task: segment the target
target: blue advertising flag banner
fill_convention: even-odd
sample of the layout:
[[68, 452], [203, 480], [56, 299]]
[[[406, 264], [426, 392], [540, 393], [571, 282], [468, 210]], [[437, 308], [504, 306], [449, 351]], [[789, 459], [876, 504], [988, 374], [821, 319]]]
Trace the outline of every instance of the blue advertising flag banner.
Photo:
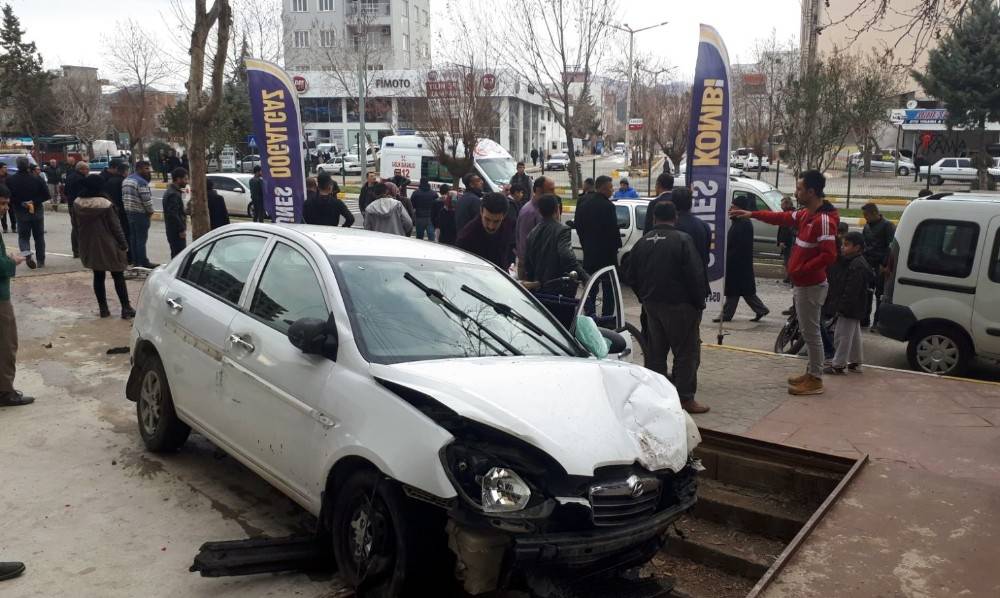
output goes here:
[[700, 30], [700, 41], [692, 94], [692, 103], [687, 151], [687, 171], [685, 179], [692, 192], [693, 200], [692, 214], [706, 222], [713, 232], [708, 267], [708, 278], [712, 288], [709, 304], [721, 304], [725, 273], [726, 239], [729, 221], [728, 214], [731, 188], [729, 178], [730, 124], [731, 106], [729, 60], [725, 45], [714, 27], [702, 24]]
[[252, 59], [245, 59], [254, 132], [253, 138], [257, 141], [263, 174], [264, 208], [275, 222], [292, 223], [301, 223], [306, 192], [304, 164], [302, 154], [302, 133], [299, 106], [295, 86], [290, 77], [278, 66], [268, 62]]

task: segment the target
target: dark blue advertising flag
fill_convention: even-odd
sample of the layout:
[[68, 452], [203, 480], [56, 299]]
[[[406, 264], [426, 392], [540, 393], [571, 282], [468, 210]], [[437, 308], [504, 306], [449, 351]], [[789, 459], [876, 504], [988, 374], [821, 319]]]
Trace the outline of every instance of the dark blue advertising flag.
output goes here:
[[255, 139], [261, 160], [263, 175], [264, 208], [275, 222], [292, 223], [301, 222], [306, 191], [304, 166], [302, 154], [302, 133], [298, 100], [295, 86], [291, 79], [280, 67], [268, 62], [252, 59], [245, 59]]
[[708, 276], [712, 289], [708, 307], [721, 304], [725, 273], [726, 239], [731, 187], [729, 183], [730, 121], [731, 107], [729, 61], [724, 43], [714, 27], [702, 24], [700, 30], [700, 41], [692, 95], [692, 103], [687, 151], [687, 171], [685, 179], [692, 192], [693, 202], [692, 214], [704, 220], [712, 230], [712, 241], [708, 265]]

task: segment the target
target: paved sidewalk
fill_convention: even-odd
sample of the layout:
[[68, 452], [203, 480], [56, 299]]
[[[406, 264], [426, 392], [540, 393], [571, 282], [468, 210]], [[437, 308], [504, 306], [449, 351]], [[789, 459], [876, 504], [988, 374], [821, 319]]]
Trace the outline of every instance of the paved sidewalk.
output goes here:
[[826, 395], [796, 398], [787, 394], [785, 379], [804, 370], [804, 359], [705, 344], [700, 375], [699, 400], [713, 407], [710, 413], [695, 417], [699, 425], [775, 442], [855, 458], [868, 453], [871, 460], [764, 595], [772, 597], [895, 596], [1000, 596], [1000, 573], [994, 565], [1000, 540], [1000, 384], [940, 378], [906, 371], [867, 367], [862, 374], [825, 377]]

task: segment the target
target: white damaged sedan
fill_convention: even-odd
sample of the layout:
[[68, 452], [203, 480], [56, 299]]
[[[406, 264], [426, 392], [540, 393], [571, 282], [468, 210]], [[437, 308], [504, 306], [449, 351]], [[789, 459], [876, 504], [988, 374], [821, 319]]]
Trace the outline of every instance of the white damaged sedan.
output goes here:
[[[317, 517], [321, 536], [329, 540], [341, 576], [375, 595], [407, 595], [428, 582], [459, 585], [476, 595], [511, 585], [533, 571], [562, 572], [578, 578], [644, 564], [664, 545], [668, 526], [695, 503], [697, 462], [690, 455], [701, 438], [667, 379], [621, 359], [597, 359], [534, 298], [498, 268], [462, 251], [432, 243], [342, 228], [243, 224], [217, 228], [151, 274], [143, 291], [132, 335], [132, 368], [125, 395], [136, 403], [140, 433], [149, 451], [177, 451], [194, 428]], [[614, 279], [618, 305], [602, 308], [622, 331], [620, 288]], [[613, 340], [610, 353], [627, 354], [620, 340]]]

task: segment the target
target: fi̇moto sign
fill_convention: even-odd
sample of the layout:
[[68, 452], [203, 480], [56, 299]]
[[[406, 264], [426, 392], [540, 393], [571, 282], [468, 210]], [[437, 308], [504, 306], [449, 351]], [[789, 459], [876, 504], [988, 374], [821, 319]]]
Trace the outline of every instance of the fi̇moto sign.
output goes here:
[[297, 223], [302, 221], [302, 211], [305, 198], [305, 176], [302, 155], [302, 139], [301, 122], [295, 82], [277, 65], [259, 60], [245, 59], [254, 132], [260, 154], [263, 174], [263, 193], [265, 210], [276, 222]]

